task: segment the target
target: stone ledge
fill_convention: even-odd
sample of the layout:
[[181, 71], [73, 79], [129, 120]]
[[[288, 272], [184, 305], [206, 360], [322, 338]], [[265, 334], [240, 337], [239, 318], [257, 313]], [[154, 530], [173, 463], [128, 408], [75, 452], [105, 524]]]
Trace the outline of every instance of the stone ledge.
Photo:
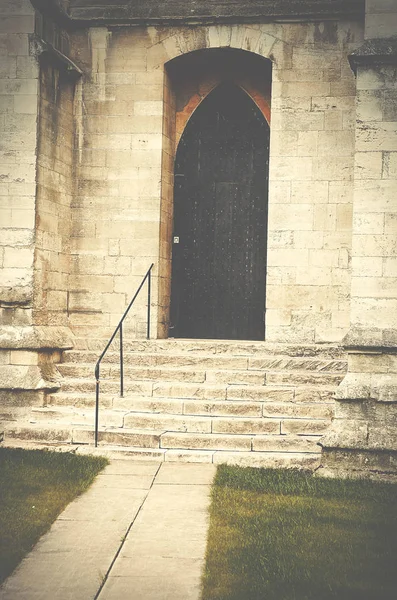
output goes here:
[[35, 35], [29, 35], [30, 51], [30, 55], [36, 57], [41, 60], [44, 58], [48, 60], [71, 78], [78, 79], [82, 74], [82, 70], [70, 59], [48, 42], [47, 42]]
[[325, 448], [322, 453], [321, 464], [319, 468], [316, 472], [316, 476], [337, 478], [364, 478], [377, 479], [381, 481], [386, 481], [389, 475], [390, 481], [394, 481], [397, 474], [397, 451], [375, 451], [340, 449], [331, 449]]
[[2, 421], [11, 420], [4, 417], [5, 413], [13, 414], [14, 412], [18, 413], [19, 409], [28, 409], [30, 415], [32, 407], [44, 407], [45, 390], [18, 390], [2, 389], [0, 392], [0, 417]]
[[60, 388], [60, 383], [61, 377], [55, 365], [50, 363], [43, 366], [7, 365], [0, 366], [0, 390], [41, 390], [54, 391]]
[[336, 400], [375, 400], [379, 402], [390, 403], [397, 403], [397, 374], [361, 373], [348, 373], [339, 386], [336, 391], [335, 396]]
[[332, 449], [354, 450], [355, 451], [359, 449], [368, 449], [368, 423], [360, 421], [348, 420], [336, 420], [333, 422], [332, 429], [329, 431], [319, 440], [318, 444], [321, 448]]
[[[24, 273], [20, 274], [18, 278], [11, 287], [11, 284], [5, 285], [0, 284], [0, 308], [30, 308], [32, 304], [32, 298], [33, 290], [31, 277], [26, 275], [25, 269], [18, 269]], [[2, 275], [4, 276], [4, 270]]]
[[350, 351], [373, 351], [375, 350], [387, 353], [397, 353], [397, 329], [366, 328], [352, 327], [341, 342], [345, 350]]
[[370, 39], [365, 41], [364, 44], [352, 52], [348, 57], [352, 70], [356, 73], [358, 66], [368, 66], [380, 64], [397, 64], [397, 35], [389, 38]]
[[68, 328], [64, 327], [40, 326], [18, 327], [8, 326], [0, 326], [0, 349], [9, 350], [36, 350], [40, 351], [45, 350], [61, 350], [72, 349], [74, 345], [73, 341], [74, 335]]
[[33, 0], [33, 4], [41, 11], [46, 11], [61, 23], [81, 25], [99, 23], [130, 23], [143, 25], [150, 24], [195, 23], [193, 24], [239, 22], [249, 22], [267, 19], [310, 19], [314, 20], [343, 17], [350, 17], [364, 19], [365, 9], [365, 0], [203, 0], [199, 3], [186, 0], [123, 0], [115, 3], [110, 0], [71, 0], [67, 3], [57, 0]]
[[334, 450], [366, 451], [371, 452], [395, 452], [397, 455], [397, 432], [395, 426], [387, 426], [378, 421], [374, 423], [357, 420], [341, 419], [335, 419], [330, 430], [320, 439], [318, 443], [323, 449]]

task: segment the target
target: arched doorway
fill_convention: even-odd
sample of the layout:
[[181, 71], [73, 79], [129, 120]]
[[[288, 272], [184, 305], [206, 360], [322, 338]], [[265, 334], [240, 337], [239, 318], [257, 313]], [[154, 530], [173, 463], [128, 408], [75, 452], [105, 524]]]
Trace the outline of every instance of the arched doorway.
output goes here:
[[249, 96], [236, 84], [224, 83], [211, 92], [196, 110], [187, 125], [178, 146], [175, 164], [173, 253], [172, 262], [171, 317], [171, 334], [176, 337], [199, 338], [264, 340], [264, 328], [266, 264], [269, 127], [261, 112]]

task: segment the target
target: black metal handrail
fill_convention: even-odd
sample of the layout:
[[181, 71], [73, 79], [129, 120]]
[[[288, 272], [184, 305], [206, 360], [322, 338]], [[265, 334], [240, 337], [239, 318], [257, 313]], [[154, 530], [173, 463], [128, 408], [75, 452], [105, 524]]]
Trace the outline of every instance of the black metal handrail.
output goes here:
[[147, 314], [147, 339], [150, 339], [150, 318], [151, 296], [151, 273], [154, 263], [152, 263], [142, 280], [142, 281], [112, 335], [100, 356], [95, 366], [96, 392], [95, 419], [95, 447], [97, 447], [98, 441], [99, 417], [99, 404], [100, 382], [100, 364], [107, 351], [111, 345], [118, 332], [120, 332], [120, 397], [123, 397], [124, 393], [124, 380], [123, 357], [123, 323], [130, 309], [146, 281], [148, 279], [148, 291]]

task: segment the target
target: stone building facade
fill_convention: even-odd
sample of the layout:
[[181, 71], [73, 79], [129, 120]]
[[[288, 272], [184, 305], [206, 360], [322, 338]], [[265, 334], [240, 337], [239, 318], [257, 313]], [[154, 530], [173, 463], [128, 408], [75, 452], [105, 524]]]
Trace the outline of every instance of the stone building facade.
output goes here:
[[[266, 260], [266, 343], [344, 347], [348, 355], [348, 371], [336, 394], [338, 400], [333, 424], [322, 441], [324, 470], [331, 470], [343, 460], [346, 470], [368, 466], [376, 470], [395, 470], [397, 454], [397, 255], [397, 8], [394, 0], [340, 0], [155, 2], [122, 2], [79, 0], [0, 0], [0, 268], [1, 331], [0, 378], [3, 421], [23, 418], [32, 405], [40, 406], [57, 383], [57, 365], [64, 350], [76, 346], [76, 339], [108, 339], [149, 266], [154, 262], [151, 323], [152, 338], [169, 338], [173, 243], [174, 158], [187, 123], [205, 98], [223, 81], [232, 81], [247, 93], [270, 125], [268, 222]], [[146, 306], [142, 298], [129, 319], [127, 333], [133, 339], [146, 335]]]

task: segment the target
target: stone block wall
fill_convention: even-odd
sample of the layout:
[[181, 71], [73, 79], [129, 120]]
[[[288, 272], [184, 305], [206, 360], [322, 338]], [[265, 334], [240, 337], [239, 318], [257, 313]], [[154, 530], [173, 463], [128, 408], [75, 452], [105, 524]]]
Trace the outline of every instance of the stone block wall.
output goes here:
[[[353, 267], [351, 324], [354, 329], [360, 328], [397, 331], [397, 210], [396, 205], [397, 183], [397, 83], [397, 3], [393, 0], [367, 0], [366, 7], [365, 32], [366, 44], [351, 58], [356, 67], [357, 91], [355, 179], [353, 249]], [[368, 334], [363, 340], [368, 343]]]
[[396, 4], [394, 0], [366, 0], [365, 38], [370, 39], [385, 38], [397, 35], [397, 17]]
[[[56, 131], [48, 123], [49, 109], [43, 94], [44, 69], [40, 69], [38, 37], [41, 18], [28, 0], [2, 0], [0, 4], [0, 270], [0, 419], [11, 420], [27, 413], [31, 405], [43, 404], [45, 391], [59, 387], [59, 377], [55, 365], [60, 359], [60, 350], [71, 345], [67, 329], [51, 327], [47, 325], [66, 325], [66, 321], [47, 318], [53, 304], [51, 297], [47, 295], [51, 282], [50, 271], [66, 289], [68, 282], [60, 270], [57, 247], [53, 256], [40, 254], [48, 241], [46, 235], [53, 226], [52, 218], [63, 219], [66, 227], [69, 219], [52, 206], [59, 191], [59, 182], [55, 180]], [[67, 157], [66, 143], [62, 139], [62, 157]], [[65, 176], [68, 185], [73, 185], [69, 172]], [[74, 135], [69, 122], [70, 137]], [[53, 189], [47, 189], [51, 179]], [[62, 102], [58, 94], [57, 102]]]
[[[69, 302], [70, 322], [76, 333], [89, 333], [95, 324], [96, 331], [106, 336], [113, 328], [149, 265], [155, 263], [153, 294], [153, 335], [167, 336], [171, 255], [173, 160], [180, 130], [176, 133], [175, 85], [168, 79], [167, 68], [177, 57], [196, 50], [230, 48], [252, 52], [273, 62], [270, 165], [267, 320], [267, 338], [271, 340], [308, 342], [341, 340], [349, 324], [350, 264], [354, 153], [355, 84], [347, 56], [363, 39], [362, 25], [354, 22], [325, 22], [321, 23], [173, 27], [169, 28], [111, 26], [91, 29], [74, 35], [74, 58], [84, 71], [78, 121], [78, 185], [72, 213], [72, 265]], [[141, 337], [145, 327], [145, 300], [143, 296], [129, 322], [132, 334]]]
[[[76, 59], [84, 71], [82, 92], [77, 114], [77, 184], [72, 213], [71, 246], [72, 263], [69, 290], [69, 306], [70, 324], [77, 333], [92, 332], [93, 325], [97, 334], [110, 335], [152, 261], [158, 273], [162, 153], [163, 143], [163, 101], [164, 71], [147, 71], [146, 48], [149, 34], [143, 30], [97, 28], [75, 37]], [[137, 316], [129, 321], [133, 335], [141, 336], [145, 332], [146, 296], [141, 296], [137, 304]], [[154, 281], [154, 298], [157, 299], [157, 276]]]
[[[62, 70], [52, 62], [51, 53], [42, 37], [49, 36], [54, 44], [57, 38], [63, 51], [63, 37], [56, 34], [54, 25], [50, 22], [43, 25], [43, 19], [28, 0], [4, 1], [0, 4], [0, 134], [0, 250], [1, 272], [0, 295], [1, 325], [23, 327], [41, 325], [66, 325], [68, 273], [70, 206], [74, 182], [73, 169], [74, 122], [73, 117], [73, 83], [66, 74], [65, 64]], [[63, 314], [62, 318], [49, 317], [54, 311]]]
[[351, 310], [350, 329], [343, 343], [348, 353], [348, 372], [337, 391], [338, 406], [332, 428], [322, 441], [323, 449], [323, 466], [325, 471], [367, 474], [380, 471], [395, 473], [397, 468], [396, 408], [397, 404], [397, 235], [397, 85], [397, 39], [396, 34], [397, 4], [389, 0], [368, 0], [366, 6], [365, 43], [349, 57], [356, 74], [357, 106], [355, 129], [354, 206], [353, 214]]
[[29, 55], [29, 36], [34, 32], [35, 22], [35, 13], [29, 0], [2, 0], [0, 7], [0, 266], [1, 270], [0, 289], [1, 324], [20, 326], [32, 324], [33, 280], [36, 174], [36, 160], [39, 69], [36, 60]]
[[75, 82], [68, 77], [66, 73], [54, 66], [48, 58], [43, 57], [41, 61], [40, 82], [40, 99], [38, 141], [36, 219], [36, 236], [34, 314], [35, 324], [50, 326], [68, 326], [68, 292], [70, 265], [71, 208], [74, 189], [74, 92]]
[[353, 190], [355, 83], [346, 55], [363, 39], [360, 24], [329, 23], [282, 26], [290, 54], [284, 68], [275, 68], [272, 98], [269, 217], [269, 231], [267, 325], [268, 338], [287, 341], [325, 342], [341, 340], [349, 324], [350, 259]]
[[355, 180], [352, 295], [351, 322], [353, 327], [397, 328], [397, 215], [396, 210], [397, 148], [397, 92], [396, 87], [397, 65], [383, 65], [382, 67], [364, 66], [358, 67], [357, 80], [357, 114]]

